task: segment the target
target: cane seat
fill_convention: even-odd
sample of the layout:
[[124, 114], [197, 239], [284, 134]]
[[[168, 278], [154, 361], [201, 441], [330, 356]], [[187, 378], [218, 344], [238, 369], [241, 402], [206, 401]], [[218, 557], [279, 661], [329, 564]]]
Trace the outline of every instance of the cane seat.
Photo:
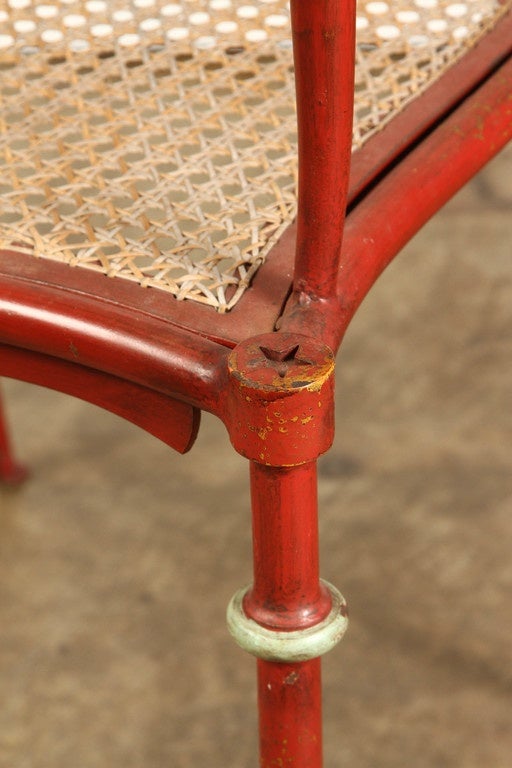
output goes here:
[[[288, 4], [282, 0], [183, 0], [179, 4], [158, 0], [47, 0], [0, 0], [0, 248], [60, 262], [169, 292], [176, 298], [200, 302], [224, 313], [237, 303], [270, 250], [296, 215], [297, 155], [292, 56]], [[356, 92], [353, 145], [356, 150], [465, 53], [496, 21], [505, 8], [498, 0], [400, 0], [378, 1], [358, 2]]]

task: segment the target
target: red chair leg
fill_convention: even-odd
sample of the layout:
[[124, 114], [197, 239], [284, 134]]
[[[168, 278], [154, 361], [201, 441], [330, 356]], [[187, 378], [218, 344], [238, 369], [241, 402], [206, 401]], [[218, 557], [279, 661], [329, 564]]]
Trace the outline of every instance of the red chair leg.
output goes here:
[[[290, 469], [272, 468], [252, 463], [251, 470], [253, 518], [254, 582], [244, 601], [244, 613], [260, 625], [272, 630], [281, 630], [283, 651], [286, 656], [287, 633], [300, 637], [302, 631], [321, 622], [331, 610], [330, 594], [319, 581], [316, 482], [316, 461]], [[320, 768], [322, 764], [321, 700], [320, 658], [303, 661], [280, 663], [258, 659], [258, 683], [261, 766], [289, 765]]]
[[251, 460], [251, 496], [253, 527], [254, 581], [250, 587], [237, 592], [228, 607], [228, 628], [239, 645], [258, 659], [258, 684], [261, 768], [292, 765], [296, 768], [322, 768], [322, 731], [320, 657], [339, 642], [347, 626], [346, 605], [338, 590], [319, 579], [317, 484], [316, 458], [331, 445], [333, 430], [333, 356], [329, 349], [307, 337], [290, 334], [268, 334], [244, 342], [234, 349], [229, 358], [230, 386], [226, 408], [230, 438], [236, 449]]
[[321, 669], [320, 656], [340, 639], [346, 627], [346, 612], [344, 602], [334, 588], [321, 582], [319, 575], [317, 488], [316, 460], [291, 468], [277, 468], [251, 463], [254, 564], [254, 581], [243, 602], [244, 613], [260, 626], [272, 631], [283, 647], [276, 652], [287, 661], [280, 663], [260, 658], [258, 662], [258, 684], [260, 727], [260, 753], [262, 767], [291, 764], [299, 768], [322, 768]]
[[236, 593], [228, 607], [228, 628], [238, 644], [258, 658], [258, 684], [260, 731], [260, 764], [262, 768], [291, 765], [295, 768], [322, 768], [322, 746], [320, 657], [338, 643], [346, 629], [347, 615], [345, 602], [337, 590], [319, 578], [316, 458], [331, 445], [334, 426], [333, 409], [333, 354], [328, 348], [309, 338], [292, 334], [267, 334], [245, 341], [233, 350], [229, 359], [230, 386], [226, 406], [228, 432], [234, 447], [251, 461], [251, 493], [253, 528], [254, 580], [251, 586]]
[[253, 526], [254, 581], [251, 587], [238, 591], [228, 607], [228, 626], [238, 644], [258, 658], [258, 683], [260, 730], [260, 764], [262, 768], [291, 765], [295, 768], [321, 768], [322, 758], [320, 657], [341, 639], [347, 624], [346, 604], [338, 591], [319, 577], [317, 488], [316, 457], [328, 447], [332, 438], [332, 356], [328, 350], [303, 336], [261, 336], [236, 348], [230, 358], [230, 371], [234, 385], [230, 405], [231, 422], [230, 437], [237, 450], [251, 459], [251, 491]]
[[258, 690], [260, 737], [260, 765], [264, 768], [283, 765], [298, 766], [312, 768], [322, 768], [321, 660], [317, 658], [305, 662], [293, 664], [282, 664], [258, 660]]
[[6, 419], [0, 392], [0, 481], [7, 484], [14, 485], [21, 483], [27, 477], [27, 471], [25, 467], [16, 461], [12, 451]]
[[322, 768], [321, 688], [320, 657], [341, 639], [347, 623], [345, 602], [335, 588], [319, 579], [318, 566], [317, 496], [316, 460], [296, 467], [284, 468], [251, 463], [254, 566], [254, 580], [252, 586], [236, 594], [228, 610], [228, 624], [234, 637], [243, 648], [258, 657], [258, 686], [260, 729], [260, 765], [264, 768], [279, 765], [292, 765], [296, 768]]

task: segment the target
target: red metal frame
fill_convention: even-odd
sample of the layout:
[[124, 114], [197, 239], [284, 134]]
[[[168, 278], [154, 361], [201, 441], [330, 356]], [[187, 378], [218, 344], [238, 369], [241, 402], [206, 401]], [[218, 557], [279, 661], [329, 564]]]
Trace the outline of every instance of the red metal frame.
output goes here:
[[[235, 448], [250, 459], [253, 528], [254, 582], [243, 598], [244, 621], [249, 619], [257, 635], [260, 628], [272, 631], [284, 648], [284, 657], [276, 661], [275, 650], [266, 646], [265, 632], [257, 652], [260, 729], [260, 758], [262, 766], [289, 765], [320, 767], [322, 759], [320, 659], [315, 657], [295, 658], [287, 653], [287, 636], [298, 635], [321, 626], [333, 612], [331, 594], [319, 577], [316, 457], [331, 445], [333, 434], [333, 356], [329, 349], [305, 336], [283, 333], [260, 336], [242, 343], [229, 355], [228, 428]], [[340, 604], [339, 610], [345, 618], [344, 604]]]
[[254, 562], [254, 579], [252, 587], [244, 602], [245, 612], [262, 626], [285, 631], [301, 629], [318, 623], [326, 617], [330, 610], [330, 599], [326, 589], [321, 589], [319, 567], [316, 491], [316, 462], [309, 462], [293, 468], [269, 467], [253, 461], [251, 465], [251, 493], [253, 516]]
[[[244, 603], [245, 613], [261, 625], [275, 629], [292, 631], [318, 623], [330, 612], [330, 596], [320, 587], [319, 574], [317, 508], [316, 501], [316, 461], [288, 469], [269, 467], [251, 461], [254, 558], [254, 583]], [[283, 764], [320, 766], [322, 761], [321, 722], [321, 664], [318, 658], [303, 662], [285, 664], [258, 659], [258, 679], [261, 765], [267, 767]]]
[[[219, 398], [225, 376], [227, 349], [201, 336], [179, 328], [159, 317], [113, 301], [109, 302], [86, 293], [27, 280], [23, 273], [24, 259], [12, 259], [7, 252], [2, 261], [0, 316], [0, 342], [69, 362], [92, 371], [97, 370], [166, 395], [177, 398], [197, 407], [217, 413], [220, 409]], [[45, 384], [43, 370], [41, 383]], [[65, 390], [65, 378], [61, 386]]]
[[348, 189], [352, 135], [354, 92], [355, 25], [356, 1], [352, 0], [339, 3], [328, 0], [316, 0], [316, 2], [291, 2], [297, 101], [299, 169], [297, 235], [294, 278], [294, 290], [304, 302], [311, 298], [330, 298], [335, 291]]
[[[192, 446], [198, 433], [201, 411], [181, 401], [118, 377], [76, 365], [60, 359], [0, 344], [0, 375], [35, 384], [43, 384], [48, 388], [74, 396], [105, 409], [135, 424], [161, 440], [180, 453], [186, 453]], [[6, 434], [3, 443], [7, 444]]]
[[257, 660], [260, 744], [260, 768], [272, 768], [283, 765], [317, 768], [322, 765], [322, 719], [321, 660], [319, 658], [296, 664], [274, 663]]
[[419, 144], [362, 199], [347, 218], [337, 281], [336, 306], [326, 308], [321, 302], [301, 303], [299, 298], [292, 295], [280, 323], [280, 330], [301, 333], [306, 329], [337, 350], [345, 331], [362, 300], [387, 265], [420, 228], [512, 138], [512, 58], [508, 58], [504, 64]]
[[[229, 315], [219, 316], [209, 308], [178, 302], [161, 292], [11, 252], [0, 253], [0, 374], [47, 386], [81, 397], [127, 418], [182, 452], [189, 449], [197, 433], [199, 409], [209, 410], [224, 421], [236, 450], [250, 459], [253, 516], [254, 582], [242, 601], [244, 618], [264, 636], [273, 635], [286, 647], [286, 639], [323, 626], [334, 610], [333, 593], [319, 581], [316, 484], [316, 458], [329, 447], [333, 428], [332, 354], [323, 344], [336, 350], [356, 309], [385, 266], [420, 227], [512, 137], [512, 12], [507, 13], [485, 39], [353, 156], [349, 178], [355, 0], [291, 0], [299, 126], [299, 220], [277, 244], [246, 295]], [[315, 657], [273, 660], [263, 649], [258, 660], [261, 766], [292, 765], [298, 768], [321, 768], [320, 659]], [[0, 410], [0, 477], [20, 479]], [[335, 610], [344, 614], [343, 602]]]
[[361, 150], [354, 153], [351, 162], [349, 203], [353, 203], [385, 170], [389, 168], [409, 149], [427, 136], [432, 129], [446, 118], [507, 60], [512, 50], [512, 11], [508, 11], [500, 20], [493, 29], [422, 94], [413, 100], [387, 124], [367, 141]]

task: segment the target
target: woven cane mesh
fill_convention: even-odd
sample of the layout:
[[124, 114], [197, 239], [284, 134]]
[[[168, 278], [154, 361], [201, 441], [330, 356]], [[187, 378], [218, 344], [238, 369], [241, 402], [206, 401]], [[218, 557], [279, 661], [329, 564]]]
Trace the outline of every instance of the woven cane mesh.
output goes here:
[[[296, 211], [296, 131], [288, 4], [282, 0], [183, 0], [179, 3], [150, 0], [56, 0], [43, 4], [34, 0], [0, 0], [0, 245], [165, 290], [180, 299], [192, 299], [225, 311], [234, 305]], [[394, 2], [359, 2], [354, 147], [359, 147], [414, 96], [421, 92], [488, 29], [504, 7], [496, 0], [401, 0]]]

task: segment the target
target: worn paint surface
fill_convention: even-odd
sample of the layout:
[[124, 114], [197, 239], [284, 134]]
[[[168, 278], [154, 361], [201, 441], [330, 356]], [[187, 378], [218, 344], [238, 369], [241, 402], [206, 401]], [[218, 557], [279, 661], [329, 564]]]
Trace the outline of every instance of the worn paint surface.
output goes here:
[[[266, 466], [255, 461], [251, 462], [251, 490], [253, 522], [254, 578], [252, 587], [243, 598], [243, 608], [245, 615], [260, 626], [277, 632], [284, 651], [286, 633], [295, 638], [314, 634], [330, 614], [335, 623], [346, 624], [346, 606], [342, 598], [336, 604], [333, 595], [319, 579], [316, 460], [290, 468]], [[308, 656], [308, 660], [292, 660], [279, 653], [280, 661], [258, 659], [258, 689], [260, 724], [260, 765], [265, 767], [290, 766], [297, 768], [322, 768], [320, 659]], [[318, 655], [329, 649], [317, 647]]]
[[[323, 621], [306, 627], [302, 626], [305, 619], [317, 618], [317, 611], [323, 609], [324, 600], [320, 598], [314, 606], [305, 605], [304, 616], [289, 614], [283, 618], [283, 606], [279, 606], [274, 615], [274, 621], [293, 620], [301, 627], [292, 632], [287, 626], [285, 631], [269, 629], [248, 616], [249, 612], [264, 620], [273, 620], [268, 604], [261, 613], [249, 587], [237, 592], [229, 605], [227, 613], [228, 629], [239, 646], [258, 658], [274, 662], [302, 662], [325, 654], [334, 648], [342, 638], [347, 628], [348, 623], [346, 603], [340, 593], [331, 585], [323, 582], [322, 598], [330, 596], [331, 602], [331, 610]], [[286, 682], [291, 685], [294, 681], [293, 675]], [[247, 608], [243, 603], [247, 597]]]
[[322, 763], [321, 720], [321, 659], [314, 659], [295, 665], [258, 661], [258, 685], [261, 744], [260, 768], [319, 768]]
[[313, 339], [295, 334], [280, 333], [258, 336], [237, 346], [231, 353], [228, 361], [230, 380], [228, 419], [228, 430], [235, 449], [247, 458], [271, 466], [295, 466], [316, 458], [331, 446], [334, 431], [333, 392], [334, 355], [329, 348]]

